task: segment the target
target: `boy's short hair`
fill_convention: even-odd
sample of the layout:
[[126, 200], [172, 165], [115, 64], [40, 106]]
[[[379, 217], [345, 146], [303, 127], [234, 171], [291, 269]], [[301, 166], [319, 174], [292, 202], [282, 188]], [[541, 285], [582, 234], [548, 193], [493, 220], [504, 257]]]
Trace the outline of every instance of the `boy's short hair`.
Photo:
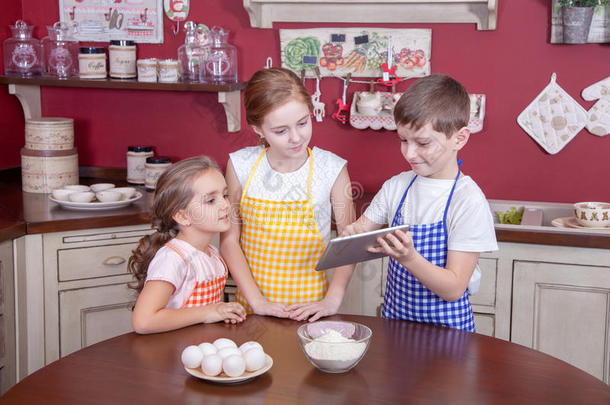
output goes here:
[[401, 96], [394, 109], [394, 118], [397, 125], [409, 125], [417, 131], [430, 122], [434, 130], [450, 136], [455, 132], [468, 125], [470, 113], [470, 101], [468, 93], [462, 85], [454, 79], [443, 74], [433, 74], [418, 80], [407, 89], [405, 93]]

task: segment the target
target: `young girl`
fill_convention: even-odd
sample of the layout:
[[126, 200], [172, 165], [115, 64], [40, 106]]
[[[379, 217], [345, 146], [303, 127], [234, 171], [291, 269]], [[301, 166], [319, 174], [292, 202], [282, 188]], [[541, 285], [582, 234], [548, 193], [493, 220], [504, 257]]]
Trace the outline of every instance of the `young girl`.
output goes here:
[[138, 333], [153, 333], [171, 330], [198, 323], [208, 323], [221, 321], [233, 323], [242, 322], [245, 318], [245, 310], [240, 304], [220, 302], [228, 274], [227, 268], [222, 258], [210, 243], [216, 233], [226, 231], [230, 225], [226, 182], [216, 163], [206, 156], [200, 156], [187, 159], [174, 164], [163, 173], [158, 180], [152, 206], [152, 226], [157, 232], [142, 238], [129, 260], [128, 267], [138, 282], [134, 288], [140, 292], [132, 316], [133, 329]]
[[335, 269], [332, 279], [328, 287], [325, 272], [318, 272], [314, 269], [330, 238], [332, 213], [339, 232], [355, 218], [351, 194], [351, 185], [346, 166], [346, 161], [331, 153], [318, 148], [308, 148], [312, 133], [311, 113], [313, 109], [311, 97], [298, 77], [291, 71], [280, 68], [270, 68], [256, 72], [247, 84], [244, 95], [247, 122], [265, 145], [245, 148], [230, 154], [226, 175], [231, 205], [240, 208], [241, 221], [233, 221], [229, 231], [221, 234], [221, 250], [227, 261], [238, 287], [237, 300], [246, 306], [248, 312], [311, 321], [337, 312], [354, 269], [353, 265]]

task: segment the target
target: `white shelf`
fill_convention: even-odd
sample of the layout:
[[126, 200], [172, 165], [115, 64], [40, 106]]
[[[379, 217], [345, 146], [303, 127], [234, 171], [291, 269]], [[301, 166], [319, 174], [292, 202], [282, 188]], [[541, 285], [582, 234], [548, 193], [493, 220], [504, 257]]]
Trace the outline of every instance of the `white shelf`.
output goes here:
[[273, 22], [322, 22], [387, 23], [475, 23], [478, 30], [496, 30], [497, 0], [385, 0], [381, 1], [365, 0], [243, 0], [243, 4], [250, 17], [251, 26], [257, 28], [272, 28]]

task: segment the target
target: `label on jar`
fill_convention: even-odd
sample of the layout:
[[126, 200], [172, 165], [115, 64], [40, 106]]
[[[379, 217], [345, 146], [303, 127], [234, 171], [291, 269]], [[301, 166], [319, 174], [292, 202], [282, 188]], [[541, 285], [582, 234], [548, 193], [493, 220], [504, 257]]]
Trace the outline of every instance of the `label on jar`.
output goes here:
[[158, 179], [167, 167], [171, 166], [171, 163], [156, 163], [154, 164], [148, 163], [145, 164], [146, 170], [145, 188], [153, 191], [156, 187], [156, 184]]
[[79, 54], [79, 76], [82, 78], [106, 78], [107, 74], [106, 69], [106, 54]]
[[133, 184], [145, 184], [146, 176], [146, 158], [154, 155], [151, 150], [150, 152], [127, 152], [127, 182]]
[[110, 73], [110, 77], [115, 78], [134, 78], [137, 76], [136, 71], [136, 46], [123, 46], [111, 45], [109, 49]]

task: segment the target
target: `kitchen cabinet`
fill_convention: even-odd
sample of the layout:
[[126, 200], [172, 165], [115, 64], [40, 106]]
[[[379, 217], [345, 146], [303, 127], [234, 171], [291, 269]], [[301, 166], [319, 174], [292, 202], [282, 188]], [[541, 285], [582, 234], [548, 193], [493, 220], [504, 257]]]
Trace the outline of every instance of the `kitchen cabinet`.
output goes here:
[[13, 245], [11, 239], [0, 244], [0, 395], [4, 394], [7, 390], [15, 384], [16, 380], [16, 361], [15, 328], [14, 291]]
[[382, 2], [369, 0], [309, 0], [305, 2], [293, 0], [244, 0], [243, 4], [250, 17], [250, 26], [258, 28], [272, 28], [274, 22], [320, 22], [397, 23], [476, 23], [479, 30], [496, 30], [498, 0], [386, 0]]
[[127, 260], [141, 237], [152, 232], [149, 225], [121, 227], [26, 235], [17, 241], [18, 288], [20, 300], [18, 307], [20, 319], [18, 334], [21, 346], [19, 373], [21, 378], [47, 364], [84, 347], [115, 336], [132, 331], [131, 322], [131, 310], [137, 297], [136, 292], [127, 286], [133, 279], [127, 268]]
[[46, 76], [27, 78], [0, 76], [0, 83], [8, 84], [8, 91], [19, 99], [26, 119], [41, 117], [41, 105], [40, 86], [122, 89], [191, 92], [218, 92], [218, 101], [223, 107], [226, 115], [228, 132], [238, 132], [241, 127], [241, 115], [240, 90], [245, 87], [245, 83], [238, 83], [222, 85], [217, 85], [198, 83], [156, 83], [140, 82], [133, 80], [123, 80], [105, 79], [89, 80], [74, 78], [63, 80]]
[[543, 352], [565, 361], [595, 376], [608, 384], [610, 380], [610, 249], [570, 248], [552, 246], [502, 243], [502, 249], [510, 251], [513, 258], [513, 287], [511, 341]]

